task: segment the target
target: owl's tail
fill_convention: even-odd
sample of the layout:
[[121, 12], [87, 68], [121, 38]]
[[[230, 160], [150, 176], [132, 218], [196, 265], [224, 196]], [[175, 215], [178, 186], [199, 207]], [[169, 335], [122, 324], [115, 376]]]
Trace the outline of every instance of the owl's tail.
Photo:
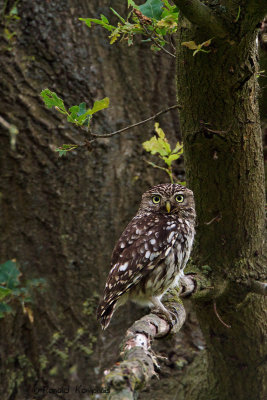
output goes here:
[[101, 325], [103, 330], [105, 330], [108, 326], [112, 317], [116, 307], [117, 301], [113, 301], [112, 303], [108, 304], [104, 301], [100, 303], [97, 310], [97, 319], [100, 319]]

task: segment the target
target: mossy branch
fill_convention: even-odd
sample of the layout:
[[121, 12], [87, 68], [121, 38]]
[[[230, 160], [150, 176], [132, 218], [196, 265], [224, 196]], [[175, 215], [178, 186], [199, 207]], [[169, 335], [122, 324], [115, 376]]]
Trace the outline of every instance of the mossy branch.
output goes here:
[[179, 9], [188, 20], [192, 23], [197, 25], [201, 28], [211, 31], [215, 36], [221, 37], [225, 37], [228, 33], [220, 19], [216, 17], [212, 10], [207, 6], [198, 0], [173, 0]]
[[[127, 331], [121, 346], [121, 356], [123, 361], [114, 365], [109, 371], [105, 371], [105, 386], [109, 386], [110, 392], [108, 396], [108, 400], [129, 399], [133, 400], [136, 392], [144, 388], [151, 378], [156, 375], [160, 367], [158, 363], [157, 358], [151, 347], [154, 339], [159, 339], [166, 336], [171, 332], [176, 333], [181, 329], [186, 319], [186, 313], [182, 302], [179, 298], [180, 293], [177, 288], [168, 291], [164, 301], [165, 306], [177, 316], [176, 321], [172, 328], [159, 311], [155, 310], [134, 323]], [[188, 277], [182, 282], [183, 292], [187, 294], [192, 293], [195, 288], [192, 280]]]

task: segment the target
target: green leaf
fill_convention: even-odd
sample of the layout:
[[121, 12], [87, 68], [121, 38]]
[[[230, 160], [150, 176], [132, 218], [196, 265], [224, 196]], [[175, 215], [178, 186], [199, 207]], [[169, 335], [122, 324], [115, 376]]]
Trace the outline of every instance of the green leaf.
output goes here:
[[62, 156], [66, 156], [66, 155], [68, 151], [71, 151], [75, 149], [80, 146], [74, 144], [64, 144], [60, 147], [55, 149], [57, 150], [54, 151], [59, 152], [59, 156], [62, 157]]
[[102, 21], [107, 24], [109, 24], [109, 22], [107, 18], [108, 17], [105, 17], [102, 13], [100, 16]]
[[159, 137], [158, 142], [160, 144], [161, 148], [165, 150], [167, 154], [170, 154], [171, 153], [171, 149], [169, 144], [166, 139], [164, 141], [161, 137], [160, 139]]
[[1, 300], [12, 292], [11, 289], [1, 286], [0, 287], [0, 300]]
[[159, 127], [159, 123], [157, 121], [154, 125], [155, 130], [160, 138], [164, 139], [165, 138], [165, 134], [163, 130]]
[[153, 18], [157, 20], [158, 20], [162, 19], [160, 18], [163, 10], [163, 1], [161, 0], [147, 0], [143, 5], [139, 6], [139, 10], [143, 13], [142, 14], [149, 18]]
[[154, 126], [157, 134], [158, 134], [159, 137], [158, 142], [163, 149], [169, 154], [171, 153], [171, 149], [169, 144], [166, 138], [164, 131], [159, 127], [159, 123], [156, 122]]
[[79, 20], [85, 22], [88, 27], [90, 28], [92, 24], [92, 22], [96, 24], [102, 25], [103, 27], [109, 31], [113, 31], [115, 28], [115, 26], [108, 24], [103, 19], [101, 15], [101, 19], [87, 18], [79, 18]]
[[78, 110], [77, 115], [79, 116], [85, 114], [87, 110], [86, 109], [86, 103], [84, 102], [82, 103], [80, 103], [79, 107], [78, 105]]
[[158, 153], [162, 156], [167, 156], [168, 154], [164, 145], [162, 147], [162, 143], [159, 142], [159, 140], [163, 141], [161, 140], [163, 139], [159, 139], [155, 136], [153, 136], [150, 140], [143, 143], [142, 144], [144, 148], [147, 152], [151, 152], [151, 154], [155, 154]]
[[124, 20], [111, 6], [110, 8], [114, 15], [118, 17], [123, 24], [125, 24], [126, 20], [125, 22], [125, 18]]
[[10, 12], [9, 15], [17, 15], [18, 14], [18, 10], [16, 6], [13, 6], [13, 7]]
[[48, 108], [52, 108], [53, 106], [58, 108], [58, 112], [59, 111], [63, 113], [66, 114], [67, 112], [65, 108], [64, 103], [62, 99], [58, 97], [56, 93], [49, 90], [50, 89], [44, 89], [46, 90], [42, 90], [41, 94], [40, 94], [43, 99], [43, 100]]
[[128, 0], [128, 9], [131, 5], [133, 8], [138, 8], [138, 7], [133, 0]]
[[172, 11], [178, 12], [177, 6], [175, 4], [174, 6], [170, 5], [168, 1], [167, 0], [163, 0], [164, 5], [168, 11], [174, 12]]
[[172, 150], [172, 154], [180, 152], [178, 153], [181, 154], [183, 153], [183, 144], [178, 141], [173, 151]]
[[76, 116], [79, 111], [79, 106], [75, 105], [76, 106], [71, 106], [73, 107], [69, 108], [69, 112], [74, 115], [75, 114]]
[[5, 303], [0, 303], [0, 318], [3, 318], [4, 317], [4, 313], [8, 313], [12, 312], [12, 308], [8, 305]]
[[20, 272], [18, 269], [15, 262], [10, 260], [0, 265], [0, 284], [5, 285], [5, 287], [12, 289], [19, 285], [19, 280]]
[[67, 155], [67, 151], [66, 150], [62, 150], [58, 148], [55, 150], [59, 152], [59, 157], [66, 156]]
[[88, 113], [93, 114], [101, 110], [109, 107], [109, 98], [107, 97], [103, 98], [105, 99], [100, 100], [96, 100], [94, 103], [93, 107], [90, 111], [90, 112]]
[[163, 158], [165, 162], [168, 166], [171, 166], [172, 162], [177, 159], [180, 158], [180, 154], [172, 154], [167, 157], [163, 157]]

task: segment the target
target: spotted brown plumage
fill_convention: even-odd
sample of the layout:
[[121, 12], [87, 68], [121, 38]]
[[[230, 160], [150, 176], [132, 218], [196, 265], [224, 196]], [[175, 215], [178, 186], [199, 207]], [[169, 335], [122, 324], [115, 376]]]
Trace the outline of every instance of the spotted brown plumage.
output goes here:
[[162, 184], [153, 187], [143, 194], [141, 203], [137, 214], [128, 225], [122, 234], [113, 251], [111, 263], [111, 268], [104, 291], [104, 297], [98, 308], [97, 315], [101, 322], [103, 329], [107, 327], [115, 310], [129, 299], [133, 300], [142, 304], [153, 305], [161, 310], [171, 320], [169, 311], [165, 308], [160, 299], [169, 288], [177, 285], [180, 277], [187, 262], [191, 251], [194, 236], [195, 214], [194, 200], [192, 191], [182, 185], [174, 184]]

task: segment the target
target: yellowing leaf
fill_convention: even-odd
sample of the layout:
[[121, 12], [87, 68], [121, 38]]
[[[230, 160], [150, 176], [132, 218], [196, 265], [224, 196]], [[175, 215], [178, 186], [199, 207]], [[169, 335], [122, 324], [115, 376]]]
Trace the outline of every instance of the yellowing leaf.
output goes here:
[[164, 157], [164, 160], [167, 165], [170, 166], [174, 160], [178, 159], [180, 156], [180, 154], [172, 154], [167, 157]]
[[183, 144], [178, 141], [173, 151], [172, 150], [172, 154], [177, 153], [178, 153], [182, 154], [183, 152]]
[[28, 316], [29, 320], [31, 323], [32, 325], [34, 321], [34, 317], [33, 312], [29, 307], [30, 306], [27, 306], [23, 305], [23, 310], [24, 314], [26, 314]]
[[167, 153], [168, 154], [172, 153], [171, 152], [171, 149], [169, 144], [165, 138], [165, 140], [161, 138], [159, 138], [158, 141], [159, 143], [163, 150], [164, 149]]
[[187, 47], [192, 50], [195, 50], [199, 48], [197, 44], [193, 41], [189, 41], [187, 42], [182, 42], [182, 45]]
[[90, 114], [93, 114], [101, 110], [109, 107], [109, 98], [107, 97], [103, 98], [105, 99], [100, 100], [96, 100], [94, 103], [92, 110], [89, 111]]
[[159, 124], [157, 121], [154, 126], [155, 130], [160, 138], [164, 139], [165, 138], [165, 134], [163, 130], [160, 128], [159, 129]]
[[213, 39], [210, 39], [206, 41], [201, 44], [201, 47], [204, 46], [206, 47], [210, 45], [212, 40]]
[[159, 21], [158, 20], [157, 26], [161, 28], [175, 28], [178, 24], [177, 25], [177, 20], [171, 15], [169, 15], [167, 16]]
[[118, 27], [117, 29], [115, 29], [109, 37], [110, 39], [110, 44], [112, 44], [116, 42], [120, 36], [121, 35], [121, 31]]
[[[168, 155], [168, 151], [167, 153], [165, 146], [163, 145], [162, 144], [156, 136], [154, 136], [148, 141], [147, 141], [142, 144], [145, 150], [149, 152], [151, 152], [151, 154], [155, 154], [158, 153], [162, 156], [164, 156]], [[161, 140], [162, 142], [162, 139]]]

